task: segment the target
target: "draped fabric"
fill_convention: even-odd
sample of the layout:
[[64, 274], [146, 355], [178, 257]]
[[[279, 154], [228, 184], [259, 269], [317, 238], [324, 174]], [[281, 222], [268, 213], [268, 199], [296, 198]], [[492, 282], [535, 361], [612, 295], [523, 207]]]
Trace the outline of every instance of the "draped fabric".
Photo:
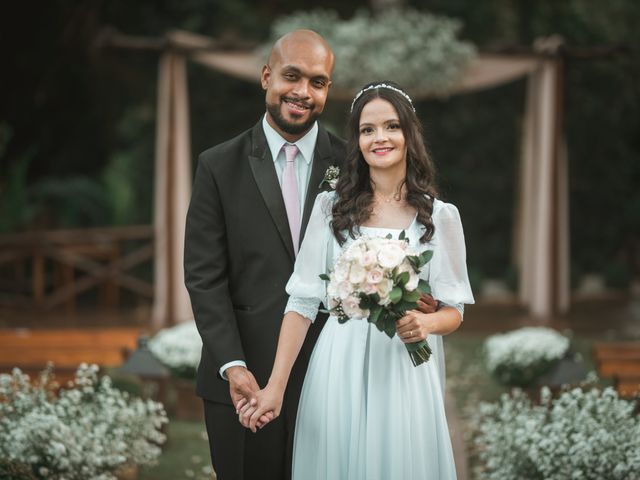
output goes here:
[[[520, 164], [519, 190], [516, 198], [513, 259], [519, 268], [519, 299], [534, 315], [544, 319], [569, 308], [569, 266], [568, 187], [567, 164], [562, 128], [561, 93], [562, 89], [561, 62], [552, 55], [510, 55], [480, 54], [468, 67], [458, 84], [453, 87], [450, 94], [462, 94], [498, 86], [522, 78], [527, 78], [527, 93]], [[154, 320], [155, 326], [182, 321], [190, 316], [188, 298], [182, 282], [182, 247], [184, 235], [184, 219], [190, 194], [190, 175], [189, 128], [185, 59], [190, 60], [207, 67], [247, 81], [259, 82], [262, 59], [250, 52], [225, 52], [212, 50], [213, 39], [187, 32], [177, 31], [167, 35], [168, 48], [160, 60], [156, 162], [155, 224], [157, 230]], [[350, 101], [354, 92], [332, 87], [329, 99]], [[411, 91], [416, 98], [426, 98], [427, 93]]]
[[152, 316], [152, 325], [158, 328], [192, 319], [191, 307], [184, 281], [183, 256], [186, 215], [191, 192], [191, 162], [186, 65], [184, 56], [168, 51], [160, 59], [159, 72], [157, 114], [154, 205], [155, 261], [154, 302]]

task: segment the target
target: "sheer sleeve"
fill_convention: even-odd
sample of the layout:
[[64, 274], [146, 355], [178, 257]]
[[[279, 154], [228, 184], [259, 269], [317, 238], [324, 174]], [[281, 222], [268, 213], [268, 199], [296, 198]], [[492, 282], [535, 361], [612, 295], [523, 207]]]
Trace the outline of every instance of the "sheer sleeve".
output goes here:
[[435, 233], [432, 242], [434, 246], [433, 268], [431, 282], [433, 297], [445, 304], [456, 307], [463, 313], [463, 304], [474, 304], [474, 299], [469, 282], [466, 263], [466, 250], [463, 230], [458, 210], [454, 205], [435, 200], [433, 218], [435, 228]]
[[320, 303], [324, 301], [326, 296], [326, 283], [318, 275], [328, 272], [328, 257], [329, 247], [333, 241], [330, 225], [332, 204], [333, 204], [334, 192], [323, 192], [317, 196], [303, 240], [295, 264], [293, 273], [286, 286], [286, 290], [290, 297], [284, 312], [294, 311], [314, 322]]

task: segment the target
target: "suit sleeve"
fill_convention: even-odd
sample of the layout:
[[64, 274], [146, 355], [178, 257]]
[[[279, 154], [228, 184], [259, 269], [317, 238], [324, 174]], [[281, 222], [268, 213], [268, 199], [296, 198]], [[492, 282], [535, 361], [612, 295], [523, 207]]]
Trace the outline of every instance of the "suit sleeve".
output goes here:
[[228, 256], [224, 215], [216, 182], [208, 163], [202, 155], [198, 163], [193, 186], [192, 196], [186, 219], [184, 262], [185, 282], [191, 301], [196, 323], [203, 341], [203, 347], [218, 369], [229, 361], [245, 360], [228, 286]]

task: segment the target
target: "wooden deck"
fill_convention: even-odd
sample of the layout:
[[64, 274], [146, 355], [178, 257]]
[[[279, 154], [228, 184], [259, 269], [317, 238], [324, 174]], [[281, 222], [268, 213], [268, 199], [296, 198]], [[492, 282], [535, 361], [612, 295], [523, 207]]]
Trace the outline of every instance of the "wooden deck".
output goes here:
[[9, 373], [16, 367], [34, 378], [51, 362], [54, 366], [55, 377], [61, 384], [72, 378], [80, 363], [96, 364], [102, 367], [116, 367], [121, 365], [130, 353], [136, 348], [137, 340], [143, 329], [136, 327], [87, 327], [82, 329], [74, 328], [46, 328], [34, 329], [16, 328], [0, 330], [0, 373]]

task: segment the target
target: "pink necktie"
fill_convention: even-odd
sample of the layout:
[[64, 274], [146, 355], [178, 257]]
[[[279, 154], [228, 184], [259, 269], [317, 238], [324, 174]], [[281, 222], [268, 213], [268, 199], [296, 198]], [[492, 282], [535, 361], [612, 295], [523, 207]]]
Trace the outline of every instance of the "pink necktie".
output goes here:
[[300, 230], [300, 207], [299, 194], [296, 176], [295, 162], [295, 158], [299, 150], [296, 145], [285, 144], [283, 147], [285, 154], [285, 166], [282, 179], [282, 192], [288, 218], [295, 254], [297, 255], [298, 251]]

